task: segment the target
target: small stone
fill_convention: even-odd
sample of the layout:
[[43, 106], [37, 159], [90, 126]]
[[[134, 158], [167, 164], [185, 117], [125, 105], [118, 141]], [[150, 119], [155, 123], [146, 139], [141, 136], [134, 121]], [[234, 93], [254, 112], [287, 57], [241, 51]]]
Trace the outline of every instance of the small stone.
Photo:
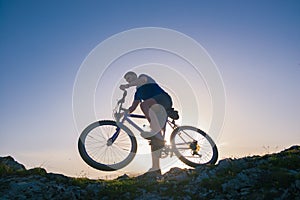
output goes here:
[[125, 180], [131, 178], [126, 174], [123, 175], [118, 177], [117, 176], [117, 180]]

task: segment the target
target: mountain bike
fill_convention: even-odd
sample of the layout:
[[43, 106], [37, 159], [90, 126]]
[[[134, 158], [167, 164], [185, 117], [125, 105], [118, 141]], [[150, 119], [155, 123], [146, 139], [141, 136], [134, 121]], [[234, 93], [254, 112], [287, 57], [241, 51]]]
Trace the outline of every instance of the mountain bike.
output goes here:
[[[122, 107], [128, 91], [124, 90], [123, 96], [117, 103], [116, 108], [113, 110], [115, 121], [109, 120], [103, 120], [97, 121], [87, 126], [82, 132], [78, 141], [78, 147], [80, 155], [85, 162], [90, 166], [96, 169], [104, 171], [113, 171], [126, 167], [134, 158], [137, 151], [137, 141], [135, 136], [129, 127], [123, 124], [127, 121], [130, 125], [141, 133], [145, 130], [137, 124], [131, 118], [147, 119], [145, 116], [136, 114], [129, 114], [126, 109]], [[178, 117], [174, 112], [168, 114], [167, 124], [171, 127], [172, 131], [170, 138], [170, 145], [165, 145], [161, 150], [161, 158], [175, 155], [184, 163], [191, 167], [195, 167], [210, 164], [215, 164], [218, 158], [218, 151], [216, 145], [210, 136], [198, 128], [191, 126], [178, 126], [175, 121]]]

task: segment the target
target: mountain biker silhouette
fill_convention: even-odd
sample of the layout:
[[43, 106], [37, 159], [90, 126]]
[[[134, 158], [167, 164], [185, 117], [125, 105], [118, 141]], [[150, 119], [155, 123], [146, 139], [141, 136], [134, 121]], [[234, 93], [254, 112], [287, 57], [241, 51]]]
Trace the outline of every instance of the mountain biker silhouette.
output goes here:
[[[117, 105], [113, 111], [114, 120], [102, 120], [96, 121], [88, 125], [81, 133], [78, 142], [78, 148], [81, 158], [90, 166], [96, 169], [104, 171], [114, 171], [126, 167], [134, 158], [137, 151], [137, 141], [135, 135], [130, 128], [138, 130], [144, 138], [150, 140], [152, 160], [152, 166], [147, 173], [140, 177], [155, 178], [161, 177], [160, 163], [160, 159], [174, 154], [184, 163], [192, 167], [203, 166], [209, 164], [215, 164], [218, 158], [218, 152], [217, 147], [213, 140], [207, 133], [196, 127], [187, 125], [182, 126], [174, 121], [179, 118], [178, 112], [172, 108], [172, 99], [150, 76], [143, 74], [138, 76], [133, 72], [127, 72], [124, 77], [129, 84], [120, 85], [120, 89], [124, 90], [122, 98], [118, 100]], [[128, 109], [123, 109], [123, 104], [127, 95], [126, 89], [135, 86], [136, 90], [132, 104]], [[147, 132], [138, 124], [131, 120], [131, 118], [146, 118], [149, 120], [151, 131]], [[166, 125], [172, 129], [169, 140], [170, 144], [165, 145], [165, 135]], [[128, 114], [135, 110], [139, 104], [145, 116], [137, 114]], [[132, 127], [127, 127], [126, 122]]]
[[172, 109], [172, 100], [170, 96], [156, 83], [154, 79], [149, 76], [145, 74], [138, 75], [134, 72], [130, 71], [123, 75], [128, 84], [120, 85], [120, 89], [124, 90], [130, 87], [136, 87], [136, 90], [132, 104], [128, 109], [128, 112], [131, 113], [136, 109], [139, 104], [142, 111], [150, 124], [151, 131], [141, 133], [141, 136], [146, 139], [150, 140], [152, 160], [152, 166], [148, 172], [156, 172], [161, 173], [159, 160], [160, 158], [160, 152], [159, 150], [163, 147], [165, 143], [163, 134], [165, 129], [168, 116], [167, 111]]

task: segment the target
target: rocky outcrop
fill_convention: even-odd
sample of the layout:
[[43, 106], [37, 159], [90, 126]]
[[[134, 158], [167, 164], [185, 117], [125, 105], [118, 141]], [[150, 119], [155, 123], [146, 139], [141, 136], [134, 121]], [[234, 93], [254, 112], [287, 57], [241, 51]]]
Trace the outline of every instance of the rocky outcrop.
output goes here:
[[1, 166], [0, 171], [1, 169], [3, 174], [4, 173], [14, 172], [21, 171], [25, 170], [25, 169], [24, 165], [21, 164], [14, 160], [12, 157], [8, 156], [6, 157], [0, 157], [0, 165], [1, 163], [0, 168]]
[[92, 180], [85, 178], [72, 178], [57, 174], [47, 173], [43, 168], [37, 168], [26, 170], [24, 166], [16, 162], [10, 157], [0, 158], [0, 199], [146, 199], [243, 199], [300, 199], [300, 146], [294, 146], [279, 153], [248, 157], [237, 159], [226, 159], [219, 161], [218, 165], [210, 166], [204, 166], [193, 169], [186, 169], [174, 168], [163, 175], [155, 175], [147, 174], [136, 177], [130, 177], [124, 175], [115, 180], [106, 181], [104, 180]]

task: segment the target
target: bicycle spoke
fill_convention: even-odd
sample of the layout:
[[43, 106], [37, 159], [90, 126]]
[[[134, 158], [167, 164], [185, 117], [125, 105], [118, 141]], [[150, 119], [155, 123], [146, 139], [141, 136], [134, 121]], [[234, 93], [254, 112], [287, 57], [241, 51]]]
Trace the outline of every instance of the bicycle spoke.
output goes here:
[[117, 151], [113, 151], [115, 155], [118, 155], [113, 157], [123, 158], [122, 159], [125, 157], [124, 154], [126, 155], [126, 153], [121, 151], [115, 150]]
[[176, 150], [175, 153], [183, 162], [191, 166], [195, 166], [200, 165], [211, 162], [215, 163], [217, 159], [217, 154], [216, 149], [214, 144], [207, 134], [198, 129], [194, 127], [188, 126], [183, 126], [173, 133], [171, 138], [172, 140], [172, 144]]
[[[120, 133], [119, 137], [117, 139], [112, 146], [107, 147], [107, 140], [105, 137], [109, 135], [108, 133], [104, 136], [98, 134], [98, 130], [97, 133], [95, 131], [95, 135], [89, 135], [86, 142], [87, 146], [89, 146], [89, 149], [87, 149], [89, 153], [94, 159], [109, 164], [107, 165], [115, 164], [120, 162], [127, 157], [130, 152], [130, 149], [131, 145], [130, 140], [126, 133]], [[108, 130], [112, 131], [114, 129], [108, 129], [106, 126], [105, 128], [107, 133], [109, 131]]]
[[176, 143], [176, 145], [188, 145], [192, 142], [186, 143], [187, 142], [183, 143]]
[[[111, 171], [119, 169], [125, 166], [134, 158], [136, 150], [136, 141], [135, 137], [132, 137], [132, 134], [128, 128], [121, 129], [117, 126], [116, 122], [107, 120], [105, 121], [101, 121], [95, 122], [91, 124], [81, 133], [80, 138], [78, 142], [78, 147], [80, 155], [86, 163], [95, 168], [106, 171]], [[120, 131], [118, 135], [114, 135], [116, 131]], [[115, 136], [113, 141], [108, 140]]]

